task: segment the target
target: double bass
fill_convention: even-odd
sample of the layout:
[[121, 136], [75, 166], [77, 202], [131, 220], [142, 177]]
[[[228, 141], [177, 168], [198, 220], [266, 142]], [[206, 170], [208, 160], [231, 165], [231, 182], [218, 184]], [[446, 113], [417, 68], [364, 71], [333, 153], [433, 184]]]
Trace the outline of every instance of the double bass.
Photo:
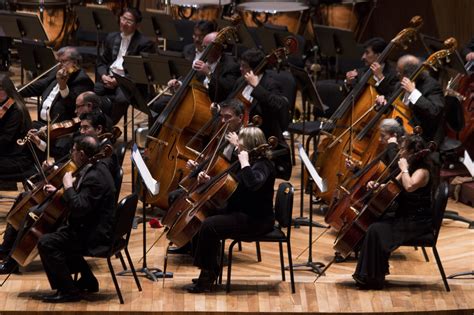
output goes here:
[[[145, 153], [145, 161], [153, 177], [160, 182], [160, 192], [154, 196], [148, 193], [146, 197], [148, 203], [164, 208], [168, 207], [167, 196], [168, 192], [178, 186], [179, 181], [186, 175], [185, 164], [188, 159], [195, 159], [198, 153], [203, 148], [204, 137], [209, 131], [199, 134], [202, 127], [211, 119], [210, 102], [206, 89], [199, 83], [193, 80], [197, 70], [191, 69], [176, 92], [150, 129], [147, 137]], [[227, 41], [228, 37], [235, 34], [235, 27], [226, 27], [219, 32], [214, 42], [206, 47], [200, 60], [206, 61], [211, 50], [218, 45], [222, 46]], [[192, 148], [190, 144], [191, 138], [195, 140]]]
[[[332, 195], [337, 185], [341, 180], [341, 176], [345, 175], [343, 159], [336, 162], [333, 156], [341, 156], [347, 142], [351, 134], [351, 127], [354, 122], [362, 123], [362, 119], [358, 118], [365, 116], [364, 120], [369, 120], [374, 114], [373, 107], [377, 94], [372, 77], [374, 76], [370, 68], [364, 74], [358, 83], [349, 93], [327, 122], [325, 122], [323, 127], [325, 131], [330, 131], [329, 136], [322, 140], [319, 145], [316, 166], [321, 177], [326, 179], [327, 187], [327, 191], [323, 193], [317, 191], [316, 194], [327, 203], [330, 203]], [[422, 19], [418, 16], [411, 18], [410, 27], [401, 31], [387, 46], [377, 59], [378, 63], [383, 64], [391, 53], [398, 47], [405, 48], [414, 38], [422, 24]]]
[[[398, 118], [403, 122], [403, 126], [407, 132], [412, 133], [414, 126], [413, 116], [410, 109], [404, 105], [401, 100], [404, 90], [400, 88], [395, 91], [386, 104], [377, 109], [376, 113], [372, 118], [361, 125], [354, 126], [353, 133], [357, 135], [354, 139], [348, 138], [343, 148], [348, 148], [350, 159], [359, 165], [366, 166], [373, 160], [376, 155], [381, 153], [382, 149], [379, 144], [380, 133], [377, 124], [384, 118]], [[351, 212], [346, 213], [347, 207], [341, 207], [340, 201], [345, 195], [359, 179], [354, 179], [348, 174], [344, 174], [341, 178], [341, 184], [337, 186], [324, 220], [338, 231], [346, 220], [346, 217], [351, 215]], [[455, 52], [457, 44], [455, 38], [448, 38], [445, 42], [445, 48], [434, 53], [411, 74], [409, 80], [414, 81], [424, 71], [429, 68], [436, 69], [443, 65], [442, 61], [448, 59], [451, 54]]]

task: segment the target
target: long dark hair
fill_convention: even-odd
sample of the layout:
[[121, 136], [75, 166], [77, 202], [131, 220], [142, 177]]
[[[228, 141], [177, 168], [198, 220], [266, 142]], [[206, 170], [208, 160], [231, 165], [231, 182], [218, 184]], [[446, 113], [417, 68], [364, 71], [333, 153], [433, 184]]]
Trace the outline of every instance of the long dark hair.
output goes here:
[[427, 142], [423, 139], [421, 135], [413, 134], [404, 137], [401, 145], [401, 149], [405, 149], [409, 155], [408, 160], [410, 173], [411, 173], [418, 169], [423, 168], [428, 170], [430, 178], [429, 183], [431, 187], [432, 198], [435, 190], [439, 183], [439, 170], [436, 165], [433, 161], [433, 153], [428, 148], [429, 146]]
[[29, 129], [31, 126], [31, 118], [27, 109], [24, 101], [22, 97], [18, 92], [9, 77], [6, 73], [0, 73], [0, 86], [6, 93], [8, 97], [14, 99], [18, 109], [19, 109], [22, 114], [23, 118], [22, 125], [22, 129]]

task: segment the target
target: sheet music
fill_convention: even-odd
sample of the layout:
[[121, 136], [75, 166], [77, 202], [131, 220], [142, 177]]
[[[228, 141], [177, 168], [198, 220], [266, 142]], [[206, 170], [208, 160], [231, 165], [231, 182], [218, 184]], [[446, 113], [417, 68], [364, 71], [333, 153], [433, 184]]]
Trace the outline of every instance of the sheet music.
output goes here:
[[140, 175], [148, 190], [152, 195], [156, 195], [159, 193], [160, 183], [155, 180], [152, 176], [144, 161], [136, 144], [134, 144], [132, 149], [132, 153], [131, 158], [137, 168]]
[[306, 167], [310, 175], [316, 184], [320, 191], [321, 192], [326, 192], [327, 189], [325, 181], [320, 177], [310, 160], [303, 147], [300, 143], [298, 149], [299, 155], [302, 161]]
[[472, 160], [467, 151], [465, 151], [464, 154], [463, 164], [465, 165], [469, 172], [472, 177], [474, 177], [474, 164]]

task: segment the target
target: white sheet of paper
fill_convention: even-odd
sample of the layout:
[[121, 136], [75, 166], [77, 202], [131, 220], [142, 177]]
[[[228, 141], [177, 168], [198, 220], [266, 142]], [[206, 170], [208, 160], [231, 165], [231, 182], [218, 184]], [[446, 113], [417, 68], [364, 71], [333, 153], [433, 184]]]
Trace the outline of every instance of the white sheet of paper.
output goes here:
[[300, 144], [299, 143], [298, 149], [299, 155], [302, 161], [306, 167], [309, 173], [313, 180], [316, 184], [320, 191], [321, 192], [326, 192], [327, 188], [325, 183], [324, 181], [319, 175], [311, 162], [302, 145]]
[[472, 177], [474, 177], [474, 164], [472, 160], [467, 151], [465, 151], [464, 154], [463, 164], [465, 165], [469, 172]]
[[144, 161], [136, 144], [134, 144], [132, 150], [131, 158], [137, 168], [139, 173], [143, 180], [147, 188], [152, 195], [156, 195], [159, 193], [160, 183], [155, 180], [152, 176]]

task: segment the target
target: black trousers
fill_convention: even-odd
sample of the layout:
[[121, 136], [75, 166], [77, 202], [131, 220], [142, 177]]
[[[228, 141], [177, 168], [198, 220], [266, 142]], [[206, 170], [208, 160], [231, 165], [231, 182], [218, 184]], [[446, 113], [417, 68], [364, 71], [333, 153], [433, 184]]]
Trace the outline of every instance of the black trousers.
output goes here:
[[220, 241], [223, 239], [229, 239], [236, 238], [240, 236], [256, 236], [267, 233], [273, 229], [274, 222], [273, 218], [259, 219], [254, 218], [243, 212], [232, 212], [230, 213], [212, 216], [205, 219], [197, 236], [196, 253], [195, 251], [194, 265], [202, 269], [210, 271], [217, 275], [220, 269], [218, 259], [220, 251]]
[[85, 251], [86, 245], [69, 226], [63, 226], [55, 232], [43, 235], [39, 240], [38, 245], [38, 249], [44, 269], [46, 273], [52, 289], [56, 289], [65, 292], [78, 291], [71, 276], [71, 273], [80, 272], [82, 277], [89, 278], [94, 277], [92, 271], [83, 257]]
[[372, 283], [380, 283], [384, 281], [385, 277], [389, 270], [389, 259], [391, 252], [405, 242], [416, 238], [428, 232], [432, 227], [432, 222], [431, 218], [402, 217], [397, 217], [393, 218], [387, 218], [382, 221], [374, 223], [370, 226], [364, 239], [356, 267], [355, 274], [361, 278], [365, 278]]
[[94, 92], [99, 96], [108, 98], [108, 100], [104, 100], [102, 97], [102, 109], [104, 113], [111, 117], [113, 125], [116, 125], [119, 121], [125, 114], [131, 101], [125, 95], [120, 87], [116, 87], [115, 89], [110, 89], [106, 88], [102, 82], [96, 82], [94, 88]]

